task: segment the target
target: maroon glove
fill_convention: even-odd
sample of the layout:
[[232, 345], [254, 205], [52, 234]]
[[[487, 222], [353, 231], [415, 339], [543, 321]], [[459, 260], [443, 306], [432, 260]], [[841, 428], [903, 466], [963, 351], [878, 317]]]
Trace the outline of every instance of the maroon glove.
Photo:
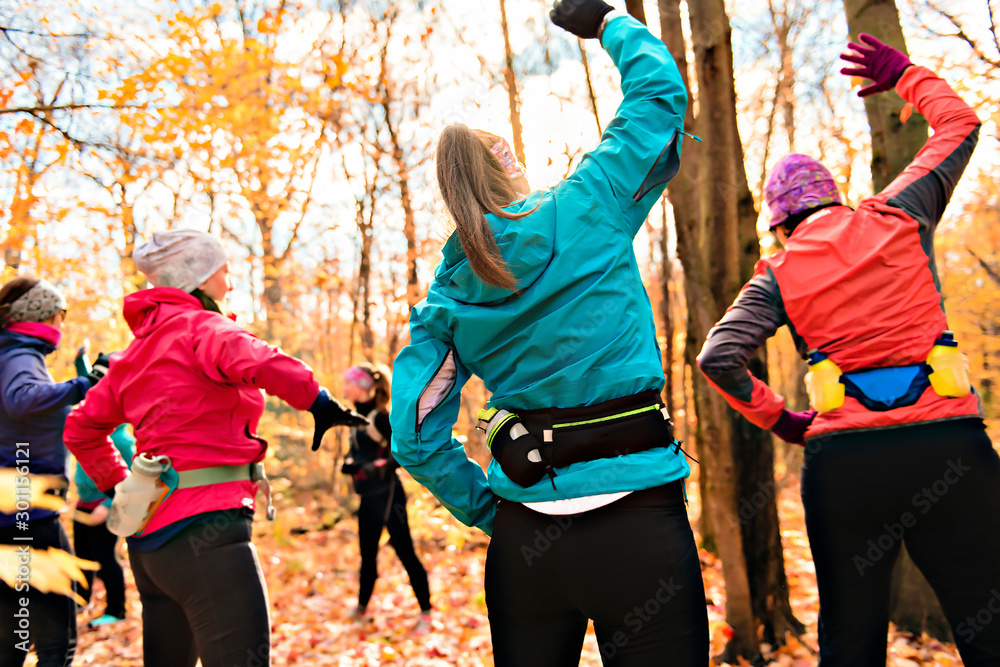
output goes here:
[[809, 410], [802, 412], [792, 412], [785, 409], [777, 421], [770, 429], [773, 433], [783, 440], [790, 443], [797, 444], [804, 444], [804, 434], [807, 429], [817, 414], [816, 410]]
[[906, 68], [913, 65], [907, 55], [867, 34], [861, 33], [858, 40], [864, 44], [850, 42], [848, 48], [852, 50], [840, 55], [841, 59], [859, 66], [840, 69], [841, 73], [850, 76], [858, 76], [871, 79], [873, 83], [861, 89], [857, 95], [863, 97], [893, 89]]

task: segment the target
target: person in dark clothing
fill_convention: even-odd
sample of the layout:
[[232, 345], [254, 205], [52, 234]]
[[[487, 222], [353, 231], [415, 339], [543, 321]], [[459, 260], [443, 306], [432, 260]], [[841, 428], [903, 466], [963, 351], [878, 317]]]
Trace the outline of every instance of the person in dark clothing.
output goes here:
[[[61, 383], [55, 383], [45, 366], [45, 357], [55, 351], [60, 341], [67, 304], [61, 292], [48, 281], [22, 275], [0, 287], [0, 468], [27, 469], [25, 477], [42, 476], [68, 483], [68, 454], [63, 442], [63, 429], [72, 405], [77, 404], [100, 378], [102, 370]], [[42, 593], [32, 587], [26, 594], [0, 583], [0, 642], [0, 667], [18, 667], [23, 664], [30, 645], [34, 645], [40, 667], [60, 667], [71, 664], [76, 646], [76, 604], [69, 596], [52, 593]], [[0, 512], [0, 545], [27, 545], [32, 552], [53, 547], [72, 553], [68, 538], [54, 510], [37, 507], [8, 514]], [[28, 637], [17, 636], [18, 622], [11, 622], [24, 608], [29, 612]], [[26, 608], [21, 602], [25, 595], [29, 603]]]
[[354, 403], [357, 412], [368, 417], [370, 426], [351, 428], [350, 450], [343, 467], [344, 472], [352, 475], [355, 490], [361, 498], [358, 514], [361, 563], [359, 579], [359, 599], [355, 613], [358, 618], [364, 618], [377, 578], [377, 553], [383, 527], [388, 529], [392, 546], [407, 572], [421, 611], [421, 617], [414, 629], [416, 635], [427, 634], [431, 629], [431, 601], [427, 574], [415, 551], [407, 519], [405, 491], [396, 473], [398, 466], [390, 452], [391, 430], [389, 419], [390, 385], [391, 381], [388, 371], [366, 364], [360, 364], [349, 369], [345, 375], [345, 397]]

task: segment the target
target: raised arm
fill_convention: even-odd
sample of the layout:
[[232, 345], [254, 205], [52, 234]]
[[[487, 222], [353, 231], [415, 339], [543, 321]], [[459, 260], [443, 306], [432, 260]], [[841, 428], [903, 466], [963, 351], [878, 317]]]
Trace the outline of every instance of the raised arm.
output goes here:
[[678, 69], [666, 46], [651, 34], [643, 24], [628, 15], [614, 12], [606, 15], [601, 42], [620, 71], [623, 100], [614, 118], [607, 127], [597, 148], [586, 155], [572, 175], [556, 187], [557, 194], [569, 193], [573, 196], [588, 196], [600, 202], [613, 202], [618, 211], [606, 217], [632, 236], [636, 234], [666, 184], [678, 172], [683, 121], [687, 103], [687, 94]]
[[980, 122], [973, 110], [960, 98], [946, 82], [924, 67], [913, 66], [906, 69], [895, 88], [906, 101], [913, 103], [916, 110], [925, 116], [934, 132], [912, 162], [876, 199], [883, 201], [889, 205], [901, 208], [918, 221], [922, 240], [933, 234], [978, 142]]
[[454, 348], [430, 335], [420, 321], [420, 305], [410, 314], [411, 343], [399, 353], [394, 363], [392, 388], [393, 406], [390, 416], [392, 428], [392, 453], [397, 462], [425, 487], [463, 524], [478, 527], [491, 535], [497, 500], [489, 487], [486, 474], [478, 464], [466, 455], [463, 444], [452, 436], [452, 430], [458, 416], [461, 402], [461, 389], [471, 377]]
[[308, 410], [316, 400], [320, 392], [320, 387], [310, 367], [303, 362], [283, 353], [279, 348], [269, 345], [238, 325], [224, 318], [218, 319], [225, 319], [223, 323], [208, 321], [209, 326], [199, 329], [199, 335], [195, 337], [194, 356], [199, 368], [212, 380], [225, 383], [236, 383], [258, 387], [271, 395], [280, 398], [298, 410]]
[[925, 68], [913, 65], [905, 54], [867, 34], [860, 34], [858, 43], [850, 43], [841, 58], [853, 65], [840, 71], [844, 74], [868, 78], [873, 82], [858, 93], [862, 97], [895, 88], [902, 98], [913, 104], [917, 112], [925, 116], [934, 132], [907, 168], [872, 200], [901, 208], [918, 221], [925, 250], [977, 143], [980, 123], [975, 113], [951, 88], [947, 83]]

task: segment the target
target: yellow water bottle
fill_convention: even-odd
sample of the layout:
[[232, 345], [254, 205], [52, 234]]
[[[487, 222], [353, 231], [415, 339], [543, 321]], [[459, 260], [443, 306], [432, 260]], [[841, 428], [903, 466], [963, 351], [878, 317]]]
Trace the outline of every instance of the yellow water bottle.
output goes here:
[[817, 349], [809, 350], [809, 372], [804, 376], [811, 407], [820, 413], [825, 413], [841, 407], [845, 401], [845, 386], [840, 380], [842, 372], [835, 362]]
[[936, 341], [927, 359], [927, 363], [933, 371], [929, 374], [929, 379], [934, 390], [939, 396], [954, 398], [966, 396], [971, 392], [971, 386], [969, 372], [969, 362], [967, 356], [959, 351], [958, 346], [952, 331], [944, 331]]

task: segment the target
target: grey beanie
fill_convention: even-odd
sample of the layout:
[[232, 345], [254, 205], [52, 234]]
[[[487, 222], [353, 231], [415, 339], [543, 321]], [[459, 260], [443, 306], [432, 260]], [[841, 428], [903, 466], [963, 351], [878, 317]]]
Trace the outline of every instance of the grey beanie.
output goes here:
[[61, 311], [66, 310], [67, 305], [64, 296], [52, 283], [42, 279], [24, 294], [10, 304], [9, 313], [9, 319], [14, 322], [43, 322], [49, 319]]
[[137, 269], [142, 272], [153, 285], [159, 287], [174, 287], [190, 293], [197, 288], [228, 263], [228, 255], [221, 242], [214, 236], [205, 232], [189, 229], [153, 233], [152, 239], [134, 249], [132, 257]]

